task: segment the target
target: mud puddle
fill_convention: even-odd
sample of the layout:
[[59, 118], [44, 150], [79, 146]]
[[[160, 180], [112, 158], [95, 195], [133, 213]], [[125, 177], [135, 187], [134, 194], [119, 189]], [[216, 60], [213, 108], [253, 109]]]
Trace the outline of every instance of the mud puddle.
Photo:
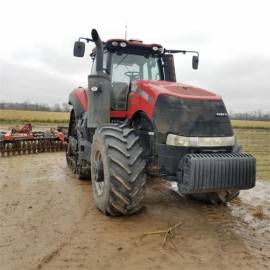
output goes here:
[[[251, 190], [241, 191], [240, 196], [225, 206], [205, 205], [201, 205], [199, 206], [202, 213], [209, 223], [217, 226], [220, 238], [223, 238], [229, 240], [231, 233], [235, 233], [250, 250], [256, 249], [260, 253], [266, 258], [270, 259], [270, 203], [270, 184], [264, 181], [264, 182], [257, 181], [256, 187]], [[171, 189], [175, 191], [177, 190], [176, 184], [173, 183]]]

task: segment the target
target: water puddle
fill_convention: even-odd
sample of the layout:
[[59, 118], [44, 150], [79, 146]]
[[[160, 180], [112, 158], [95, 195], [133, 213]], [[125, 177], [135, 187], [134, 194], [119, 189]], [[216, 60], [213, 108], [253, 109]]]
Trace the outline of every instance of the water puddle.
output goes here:
[[[241, 191], [240, 196], [226, 205], [209, 205], [201, 203], [192, 204], [192, 207], [197, 207], [201, 214], [210, 225], [216, 226], [217, 233], [219, 238], [224, 244], [224, 246], [229, 245], [236, 238], [232, 239], [232, 234], [238, 236], [238, 241], [241, 241], [244, 245], [253, 250], [255, 249], [262, 255], [264, 255], [270, 258], [270, 203], [270, 184], [264, 181], [263, 182], [257, 181], [256, 187], [250, 190]], [[177, 192], [177, 186], [175, 182], [169, 188]]]

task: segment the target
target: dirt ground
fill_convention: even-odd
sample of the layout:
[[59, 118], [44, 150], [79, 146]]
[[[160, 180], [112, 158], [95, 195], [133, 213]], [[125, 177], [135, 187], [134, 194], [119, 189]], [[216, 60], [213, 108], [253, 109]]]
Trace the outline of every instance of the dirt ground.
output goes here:
[[[77, 180], [67, 167], [63, 152], [0, 158], [0, 270], [17, 269], [153, 269], [270, 269], [270, 186], [266, 181], [258, 182], [255, 189], [248, 191], [243, 191], [239, 198], [227, 206], [206, 205], [186, 198], [182, 198], [174, 191], [174, 187], [159, 179], [148, 179], [148, 183], [144, 209], [138, 214], [128, 217], [112, 218], [105, 216], [95, 208], [93, 203], [92, 190], [90, 182]], [[163, 238], [159, 235], [149, 235], [142, 238], [143, 233], [165, 229], [178, 222], [182, 223], [175, 232], [174, 239], [175, 246], [168, 240], [166, 247], [162, 247]]]

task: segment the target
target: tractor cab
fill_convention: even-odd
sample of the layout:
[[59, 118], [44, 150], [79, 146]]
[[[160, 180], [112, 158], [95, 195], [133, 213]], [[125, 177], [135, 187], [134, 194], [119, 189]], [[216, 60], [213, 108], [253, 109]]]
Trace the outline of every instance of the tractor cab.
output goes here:
[[[131, 82], [138, 80], [164, 80], [163, 63], [161, 53], [163, 52], [163, 48], [159, 45], [153, 44], [148, 45], [144, 44], [140, 41], [130, 40], [129, 41], [123, 40], [109, 40], [104, 45], [104, 55], [103, 53], [104, 71], [110, 76], [111, 86], [111, 110], [127, 110], [127, 102], [128, 94], [131, 88]], [[95, 66], [95, 50], [92, 54], [93, 60], [93, 66]]]
[[[170, 74], [175, 74], [172, 55], [164, 55], [164, 48], [158, 44], [145, 44], [141, 41], [137, 40], [111, 39], [102, 43], [103, 55], [103, 63], [102, 72], [109, 76], [111, 84], [111, 109], [117, 111], [123, 111], [127, 110], [128, 93], [130, 92], [132, 82], [138, 80], [163, 80], [176, 81], [175, 76], [173, 78]], [[91, 72], [91, 74], [96, 74], [97, 60], [98, 56], [96, 46], [90, 55], [93, 61]], [[165, 78], [165, 74], [169, 74], [169, 76]]]
[[[158, 81], [163, 80], [172, 82], [176, 82], [175, 70], [173, 54], [178, 52], [183, 53], [190, 52], [188, 51], [167, 50], [159, 44], [146, 44], [139, 40], [111, 39], [105, 42], [100, 41], [98, 46], [94, 47], [90, 55], [93, 61], [92, 67], [90, 75], [103, 74], [110, 80], [111, 88], [110, 90], [111, 94], [111, 109], [117, 111], [123, 111], [127, 110], [127, 104], [128, 94], [131, 88], [131, 82], [139, 80], [153, 80]], [[75, 44], [73, 52], [74, 56], [81, 57], [84, 55], [85, 43], [80, 40], [95, 41], [92, 39], [81, 37]], [[197, 70], [198, 64], [198, 55], [193, 56], [193, 68]], [[196, 54], [198, 52], [192, 52]]]

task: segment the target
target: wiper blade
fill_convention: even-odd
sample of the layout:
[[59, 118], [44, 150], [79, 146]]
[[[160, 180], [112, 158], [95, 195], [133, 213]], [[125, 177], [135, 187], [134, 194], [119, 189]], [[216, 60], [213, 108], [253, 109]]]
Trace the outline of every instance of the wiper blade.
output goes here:
[[127, 53], [118, 63], [114, 68], [114, 69], [118, 67], [124, 60], [128, 55]]

